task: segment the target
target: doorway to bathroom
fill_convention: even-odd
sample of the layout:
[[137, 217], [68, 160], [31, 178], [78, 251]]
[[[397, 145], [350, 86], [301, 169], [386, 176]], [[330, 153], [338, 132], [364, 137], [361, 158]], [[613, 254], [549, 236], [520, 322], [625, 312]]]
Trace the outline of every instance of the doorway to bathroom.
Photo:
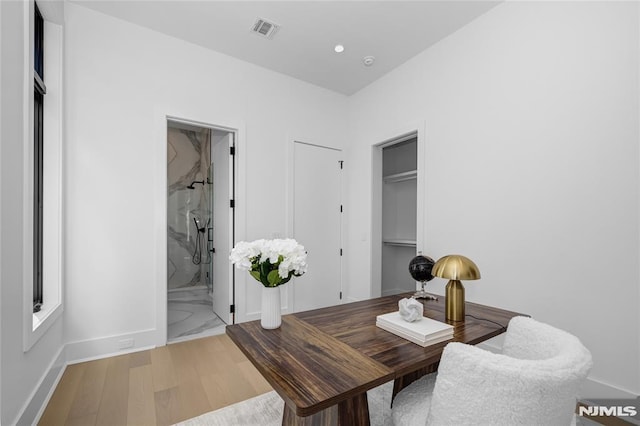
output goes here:
[[227, 129], [179, 120], [167, 120], [167, 342], [174, 342], [223, 333], [225, 325], [233, 323], [234, 301], [233, 271], [228, 257], [234, 242], [234, 198], [235, 132]]

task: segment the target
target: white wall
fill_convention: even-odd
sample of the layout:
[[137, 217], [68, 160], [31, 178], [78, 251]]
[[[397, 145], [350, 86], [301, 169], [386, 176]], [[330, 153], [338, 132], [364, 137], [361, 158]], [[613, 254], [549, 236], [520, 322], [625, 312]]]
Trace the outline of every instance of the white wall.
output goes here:
[[[349, 298], [360, 299], [369, 297], [370, 245], [371, 209], [371, 147], [408, 123], [426, 121], [425, 163], [426, 167], [424, 254], [436, 258], [453, 253], [465, 254], [478, 264], [483, 279], [466, 283], [467, 299], [529, 314], [578, 335], [592, 352], [595, 360], [591, 384], [603, 383], [623, 392], [640, 393], [639, 249], [638, 4], [599, 2], [506, 2], [491, 11], [350, 98], [351, 143], [347, 147], [348, 213], [347, 276]], [[445, 280], [434, 279], [427, 289], [442, 294]]]
[[[0, 353], [1, 388], [2, 400], [0, 424], [16, 424], [23, 413], [21, 420], [32, 421], [46, 395], [36, 395], [41, 383], [47, 383], [42, 389], [46, 392], [60, 371], [59, 356], [63, 346], [63, 330], [61, 318], [57, 320], [27, 352], [23, 352], [23, 292], [33, 282], [30, 270], [32, 245], [30, 230], [32, 217], [22, 209], [31, 203], [32, 192], [23, 190], [29, 186], [32, 169], [28, 146], [32, 141], [27, 132], [31, 131], [28, 100], [33, 98], [32, 87], [25, 86], [25, 76], [31, 75], [26, 67], [33, 62], [25, 61], [25, 53], [31, 44], [24, 34], [29, 34], [28, 25], [33, 12], [32, 4], [19, 1], [2, 1], [0, 5], [2, 19], [0, 29], [2, 74], [0, 83], [1, 101], [0, 190], [2, 202], [0, 216], [0, 250], [2, 267], [0, 271], [1, 330]], [[27, 406], [30, 401], [36, 401], [35, 405]]]
[[[426, 171], [424, 253], [436, 258], [455, 251], [469, 256], [479, 265], [484, 278], [467, 285], [467, 299], [523, 312], [577, 334], [593, 352], [596, 364], [591, 378], [625, 391], [640, 393], [639, 244], [638, 4], [632, 3], [504, 3], [350, 99], [298, 81], [71, 4], [66, 4], [66, 131], [65, 151], [66, 272], [65, 331], [58, 320], [28, 353], [23, 353], [21, 316], [24, 255], [22, 174], [24, 170], [22, 88], [22, 33], [21, 2], [0, 2], [2, 55], [2, 144], [0, 148], [1, 228], [1, 335], [2, 423], [12, 423], [66, 342], [83, 348], [75, 354], [100, 355], [116, 351], [117, 336], [145, 335], [158, 329], [156, 293], [167, 284], [154, 280], [157, 192], [152, 183], [160, 167], [154, 153], [163, 151], [165, 142], [157, 137], [157, 115], [164, 112], [185, 112], [182, 118], [211, 119], [211, 124], [242, 123], [244, 146], [242, 180], [246, 215], [241, 216], [244, 240], [287, 233], [287, 148], [293, 134], [314, 142], [346, 149], [346, 178], [350, 185], [345, 202], [348, 221], [345, 260], [349, 299], [369, 297], [371, 146], [411, 123], [427, 122]], [[247, 313], [259, 309], [259, 285], [240, 274], [239, 285], [248, 287], [241, 295]], [[430, 281], [429, 289], [442, 293], [444, 280]], [[347, 122], [351, 126], [349, 144], [344, 144]]]
[[[154, 181], [166, 166], [157, 161], [156, 154], [165, 151], [166, 141], [158, 135], [157, 114], [169, 113], [214, 124], [241, 123], [243, 144], [237, 152], [244, 167], [238, 183], [245, 196], [239, 200], [246, 217], [239, 218], [242, 239], [269, 238], [274, 234], [286, 235], [286, 183], [288, 134], [307, 135], [320, 143], [341, 147], [345, 136], [347, 99], [343, 96], [161, 34], [98, 13], [71, 3], [66, 8], [66, 63], [67, 137], [65, 151], [66, 177], [66, 271], [67, 275], [66, 338], [72, 348], [83, 346], [77, 353], [88, 356], [116, 351], [119, 336], [154, 332], [162, 327], [156, 319], [156, 293], [164, 289], [167, 283], [154, 280], [156, 232], [165, 232], [154, 219], [166, 214], [155, 206], [165, 188], [154, 188]], [[259, 310], [260, 285], [246, 279], [246, 274], [238, 274], [238, 308], [246, 313]], [[140, 334], [135, 347], [154, 342]], [[116, 339], [101, 347], [95, 340]]]
[[[4, 240], [2, 231], [3, 227], [2, 216], [3, 206], [2, 195], [3, 193], [2, 188], [3, 176], [0, 172], [0, 241]], [[3, 108], [3, 102], [0, 101], [0, 141], [4, 138], [4, 134], [2, 132], [4, 117], [2, 114]], [[4, 99], [2, 95], [3, 91], [4, 81], [2, 78], [3, 73], [2, 71], [2, 67], [0, 66], [0, 99]], [[0, 65], [5, 58], [2, 55], [3, 48], [2, 47], [3, 33], [0, 28]], [[2, 339], [0, 335], [0, 382], [2, 379]], [[3, 270], [3, 245], [0, 243], [0, 271]], [[0, 383], [0, 422], [2, 415], [2, 387]], [[0, 272], [0, 289], [4, 287], [4, 275]], [[0, 143], [0, 164], [3, 164], [2, 157], [3, 159], [3, 153], [2, 144]], [[2, 330], [2, 303], [0, 303], [0, 330]], [[0, 23], [2, 23], [2, 8], [0, 5]]]

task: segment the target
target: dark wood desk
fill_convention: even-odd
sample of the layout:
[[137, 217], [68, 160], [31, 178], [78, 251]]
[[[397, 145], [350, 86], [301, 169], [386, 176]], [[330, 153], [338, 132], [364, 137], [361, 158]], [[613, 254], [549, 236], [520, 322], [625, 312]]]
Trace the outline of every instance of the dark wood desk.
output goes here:
[[[226, 332], [264, 377], [285, 401], [283, 425], [337, 424], [346, 425], [369, 425], [369, 418], [366, 391], [394, 379], [394, 394], [421, 375], [436, 370], [443, 350], [448, 342], [422, 347], [377, 327], [375, 316], [398, 310], [398, 300], [413, 293], [406, 293], [283, 316], [282, 326], [275, 330], [263, 330], [258, 321], [227, 326]], [[503, 333], [510, 319], [521, 314], [467, 302], [466, 309], [467, 316], [464, 322], [449, 322], [455, 326], [453, 341], [476, 344]], [[444, 322], [444, 296], [437, 301], [423, 301], [425, 316]], [[481, 321], [470, 316], [486, 319]]]

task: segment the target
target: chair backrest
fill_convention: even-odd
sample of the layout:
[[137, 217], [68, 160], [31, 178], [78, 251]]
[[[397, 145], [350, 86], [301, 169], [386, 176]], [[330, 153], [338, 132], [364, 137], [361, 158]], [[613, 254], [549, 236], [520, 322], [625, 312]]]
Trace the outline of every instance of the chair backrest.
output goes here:
[[508, 327], [502, 354], [495, 354], [476, 347], [459, 343], [449, 343], [443, 353], [439, 368], [427, 421], [427, 425], [509, 425], [570, 425], [572, 420], [579, 386], [587, 376], [592, 364], [591, 354], [575, 336], [529, 318], [517, 317], [511, 320]]

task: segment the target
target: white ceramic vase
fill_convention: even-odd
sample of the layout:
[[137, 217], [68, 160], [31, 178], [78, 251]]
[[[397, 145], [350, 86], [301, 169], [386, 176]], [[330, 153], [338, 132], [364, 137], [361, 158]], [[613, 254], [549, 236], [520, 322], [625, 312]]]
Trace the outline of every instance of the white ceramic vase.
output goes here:
[[281, 309], [280, 286], [275, 287], [263, 287], [262, 293], [261, 316], [261, 326], [265, 329], [276, 329], [280, 327], [281, 323]]

